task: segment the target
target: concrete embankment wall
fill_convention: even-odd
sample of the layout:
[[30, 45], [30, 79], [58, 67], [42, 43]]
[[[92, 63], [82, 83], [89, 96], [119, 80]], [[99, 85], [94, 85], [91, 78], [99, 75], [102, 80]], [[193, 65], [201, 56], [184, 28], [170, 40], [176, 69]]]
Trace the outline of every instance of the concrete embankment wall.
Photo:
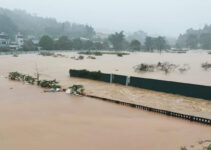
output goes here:
[[90, 79], [107, 82], [110, 83], [114, 83], [129, 86], [156, 91], [169, 93], [181, 95], [189, 97], [199, 98], [211, 101], [211, 86], [196, 85], [194, 84], [183, 83], [168, 81], [151, 79], [135, 77], [131, 77], [113, 74], [106, 74], [99, 72], [91, 72], [84, 70], [72, 70], [72, 68], [69, 72], [71, 77], [77, 77]]
[[[71, 77], [76, 77], [90, 79], [107, 82], [110, 83], [114, 83], [136, 87], [157, 91], [165, 92], [167, 93], [178, 94], [186, 96], [201, 98], [209, 100], [211, 100], [211, 87], [207, 86], [196, 85], [183, 83], [174, 82], [158, 80], [141, 78], [134, 77], [130, 77], [119, 75], [110, 74], [106, 74], [99, 72], [90, 72], [86, 70], [72, 70], [72, 68], [69, 72]], [[131, 107], [148, 111], [162, 114], [183, 119], [201, 123], [209, 125], [211, 125], [211, 119], [194, 116], [185, 114], [168, 111], [140, 105], [124, 102], [118, 100], [114, 100], [95, 96], [91, 95], [85, 95], [88, 97], [94, 98], [109, 102]]]

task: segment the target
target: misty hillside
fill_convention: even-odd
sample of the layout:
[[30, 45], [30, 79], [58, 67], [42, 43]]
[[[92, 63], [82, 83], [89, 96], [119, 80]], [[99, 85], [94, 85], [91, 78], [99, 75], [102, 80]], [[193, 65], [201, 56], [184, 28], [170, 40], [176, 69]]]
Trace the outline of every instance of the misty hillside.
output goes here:
[[200, 48], [203, 49], [211, 49], [211, 25], [205, 25], [203, 29], [200, 29], [196, 30], [192, 29], [192, 28], [187, 30], [185, 34], [181, 34], [178, 39], [177, 42], [176, 46], [180, 48], [198, 49]]
[[58, 37], [62, 35], [65, 35], [71, 38], [83, 37], [90, 38], [94, 35], [95, 35], [95, 31], [94, 30], [91, 26], [78, 24], [67, 22], [61, 23], [56, 20], [57, 19], [49, 18], [45, 18], [31, 15], [21, 10], [11, 10], [0, 8], [0, 32], [5, 32], [9, 34], [12, 38], [17, 32], [21, 32], [24, 36], [33, 35], [37, 37], [39, 37], [45, 34], [47, 34], [54, 37]]

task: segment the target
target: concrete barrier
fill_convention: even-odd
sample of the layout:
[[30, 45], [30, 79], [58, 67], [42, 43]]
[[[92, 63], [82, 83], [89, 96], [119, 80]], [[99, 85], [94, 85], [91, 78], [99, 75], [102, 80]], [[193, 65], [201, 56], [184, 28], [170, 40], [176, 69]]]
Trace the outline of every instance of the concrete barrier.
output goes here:
[[[189, 97], [199, 98], [207, 100], [211, 100], [211, 86], [197, 85], [193, 84], [183, 83], [168, 81], [151, 79], [135, 77], [130, 77], [119, 75], [107, 74], [101, 73], [101, 78], [97, 79], [97, 80], [106, 82], [111, 83], [115, 83], [123, 85], [126, 85], [134, 87], [156, 91], [160, 92], [164, 92], [168, 93], [181, 95]], [[90, 77], [82, 76], [78, 75], [80, 74], [80, 70], [70, 70], [70, 76], [75, 77], [79, 77], [92, 79]], [[75, 76], [75, 72], [79, 72], [76, 74]], [[108, 78], [111, 77], [112, 75], [112, 78]]]

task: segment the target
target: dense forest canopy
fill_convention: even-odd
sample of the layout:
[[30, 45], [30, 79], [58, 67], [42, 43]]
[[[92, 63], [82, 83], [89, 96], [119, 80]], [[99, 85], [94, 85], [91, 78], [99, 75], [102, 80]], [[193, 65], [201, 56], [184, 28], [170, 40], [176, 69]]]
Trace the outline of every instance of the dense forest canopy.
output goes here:
[[91, 38], [95, 35], [95, 31], [94, 30], [91, 26], [78, 24], [67, 22], [65, 22], [61, 23], [52, 18], [45, 18], [36, 16], [29, 14], [24, 11], [20, 10], [11, 10], [0, 8], [0, 32], [4, 32], [8, 33], [12, 38], [17, 32], [21, 32], [24, 36], [32, 35], [36, 37], [40, 37], [43, 35], [49, 35], [53, 37], [58, 37], [64, 35], [65, 35], [71, 38], [78, 38], [80, 37]]

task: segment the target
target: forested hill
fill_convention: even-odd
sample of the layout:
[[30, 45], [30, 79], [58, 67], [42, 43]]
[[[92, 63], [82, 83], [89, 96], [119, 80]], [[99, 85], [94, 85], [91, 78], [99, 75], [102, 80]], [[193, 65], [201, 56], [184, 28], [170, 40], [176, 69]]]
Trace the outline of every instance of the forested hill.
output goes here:
[[192, 29], [188, 29], [185, 34], [181, 34], [178, 39], [177, 42], [176, 46], [180, 48], [198, 49], [205, 49], [210, 50], [211, 48], [211, 26], [205, 25], [203, 29], [196, 30]]
[[71, 38], [76, 38], [81, 37], [90, 38], [95, 35], [95, 31], [94, 30], [91, 26], [78, 24], [74, 23], [66, 22], [61, 23], [56, 20], [57, 19], [51, 18], [45, 18], [31, 15], [22, 10], [12, 10], [0, 8], [0, 32], [5, 32], [9, 34], [12, 38], [17, 32], [21, 32], [25, 36], [29, 35], [33, 35], [39, 37], [46, 34], [51, 36], [54, 37], [58, 37], [64, 35], [65, 35]]

